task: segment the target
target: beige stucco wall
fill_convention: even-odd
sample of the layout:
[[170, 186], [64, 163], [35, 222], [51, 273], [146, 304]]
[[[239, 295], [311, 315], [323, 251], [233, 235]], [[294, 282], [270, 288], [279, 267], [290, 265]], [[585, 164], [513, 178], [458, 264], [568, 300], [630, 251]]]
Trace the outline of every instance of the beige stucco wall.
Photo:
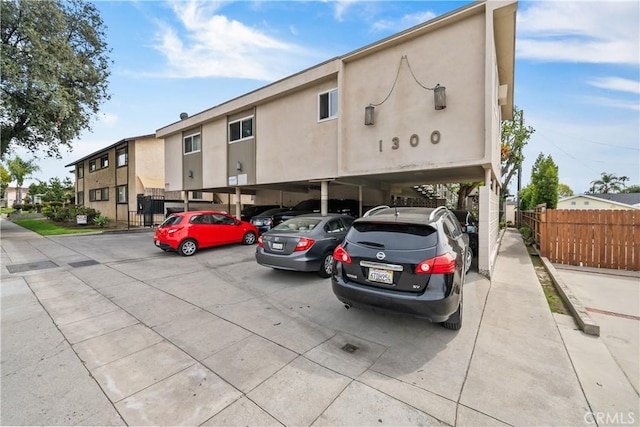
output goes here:
[[183, 151], [182, 146], [182, 133], [176, 133], [168, 136], [164, 138], [165, 144], [164, 148], [165, 182], [165, 191], [178, 191], [183, 190], [183, 186], [182, 173], [183, 173], [182, 164]]
[[[567, 200], [560, 200], [557, 205], [557, 209], [586, 210], [620, 210], [635, 209], [632, 207], [627, 207], [605, 200], [596, 200], [591, 198], [577, 197]], [[575, 205], [571, 203], [575, 201]]]
[[227, 123], [226, 117], [220, 117], [217, 121], [207, 123], [202, 126], [202, 165], [203, 184], [204, 188], [210, 188], [223, 187], [227, 186], [227, 133], [226, 129]]
[[282, 98], [267, 103], [259, 107], [256, 114], [257, 133], [256, 146], [256, 175], [258, 183], [273, 183], [336, 177], [337, 172], [336, 154], [337, 150], [337, 132], [338, 120], [332, 119], [318, 122], [318, 94], [336, 88], [338, 83], [334, 77], [312, 86], [303, 88]]
[[[466, 165], [484, 159], [484, 15], [476, 15], [469, 18], [369, 56], [345, 64], [340, 117], [344, 131], [341, 147], [340, 175], [353, 175], [447, 167]], [[419, 82], [425, 87], [433, 87], [437, 84], [446, 87], [447, 107], [443, 110], [434, 110], [434, 93], [420, 86], [411, 74], [411, 70]], [[375, 109], [375, 126], [364, 126], [364, 109], [370, 103], [380, 103], [388, 95], [388, 99]], [[436, 144], [429, 142], [433, 131], [440, 131], [440, 142]], [[419, 137], [418, 142], [415, 147], [410, 145], [410, 137], [415, 134]], [[399, 139], [398, 149], [392, 149], [394, 136]], [[396, 87], [392, 86], [397, 75]], [[402, 61], [404, 55], [408, 60]]]

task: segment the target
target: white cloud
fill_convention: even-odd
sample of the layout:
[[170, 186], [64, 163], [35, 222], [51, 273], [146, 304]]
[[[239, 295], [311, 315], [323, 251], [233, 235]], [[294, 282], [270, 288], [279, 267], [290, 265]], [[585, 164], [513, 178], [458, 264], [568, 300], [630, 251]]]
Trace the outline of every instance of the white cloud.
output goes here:
[[608, 97], [600, 97], [593, 96], [589, 97], [583, 97], [588, 103], [602, 107], [608, 107], [621, 109], [625, 109], [633, 111], [640, 111], [640, 106], [637, 100], [631, 101], [610, 98]]
[[615, 77], [608, 77], [602, 78], [594, 79], [588, 83], [593, 86], [600, 88], [636, 94], [640, 94], [640, 82], [628, 79], [621, 78]]
[[545, 61], [577, 62], [586, 63], [606, 63], [636, 65], [640, 63], [640, 32], [639, 28], [640, 6], [636, 1], [542, 1], [529, 3], [518, 13], [517, 24], [518, 40], [516, 44], [517, 57]]
[[357, 1], [355, 0], [339, 0], [334, 2], [334, 17], [338, 22], [342, 22], [347, 9]]
[[436, 14], [430, 11], [425, 11], [412, 14], [408, 14], [398, 19], [393, 20], [387, 19], [380, 20], [374, 23], [372, 27], [373, 31], [400, 31], [430, 20], [436, 17]]
[[299, 46], [275, 39], [254, 28], [249, 27], [238, 21], [217, 13], [220, 6], [218, 2], [207, 2], [193, 0], [186, 2], [172, 2], [172, 9], [183, 26], [180, 32], [175, 28], [165, 23], [158, 23], [158, 35], [159, 43], [154, 47], [163, 54], [168, 62], [168, 69], [162, 74], [166, 77], [192, 78], [197, 77], [219, 77], [242, 78], [266, 81], [272, 81], [292, 73], [307, 65], [303, 60], [308, 54]]

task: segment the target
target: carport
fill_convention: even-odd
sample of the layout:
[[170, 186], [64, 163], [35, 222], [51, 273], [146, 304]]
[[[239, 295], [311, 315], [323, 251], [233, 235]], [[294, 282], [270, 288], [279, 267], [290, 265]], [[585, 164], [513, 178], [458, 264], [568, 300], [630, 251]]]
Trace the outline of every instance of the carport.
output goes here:
[[516, 1], [474, 3], [342, 56], [333, 59], [192, 116], [181, 114], [181, 120], [158, 130], [156, 136], [165, 140], [165, 190], [182, 191], [186, 202], [189, 191], [205, 191], [235, 195], [235, 211], [239, 215], [242, 195], [254, 194], [256, 203], [288, 203], [319, 196], [325, 214], [329, 198], [355, 198], [364, 206], [390, 204], [397, 198], [417, 194], [412, 187], [417, 185], [464, 182], [485, 182], [479, 189], [480, 225], [478, 266], [481, 272], [490, 276], [497, 252], [500, 172], [500, 121], [512, 118], [514, 69]]

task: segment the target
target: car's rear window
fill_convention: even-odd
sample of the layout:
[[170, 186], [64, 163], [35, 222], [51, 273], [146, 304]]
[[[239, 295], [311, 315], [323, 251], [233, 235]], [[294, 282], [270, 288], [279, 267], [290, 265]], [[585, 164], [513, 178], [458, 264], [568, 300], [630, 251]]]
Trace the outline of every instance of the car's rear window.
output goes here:
[[436, 229], [429, 225], [398, 223], [360, 222], [354, 222], [347, 236], [347, 240], [353, 243], [388, 249], [401, 250], [409, 250], [422, 249], [432, 247], [437, 244], [437, 236]]
[[315, 228], [317, 224], [321, 222], [321, 219], [309, 218], [293, 218], [282, 223], [275, 227], [274, 226], [274, 230], [281, 231], [287, 231], [306, 232], [311, 230]]
[[183, 217], [181, 216], [169, 216], [160, 226], [160, 227], [174, 225], [178, 224], [182, 221]]

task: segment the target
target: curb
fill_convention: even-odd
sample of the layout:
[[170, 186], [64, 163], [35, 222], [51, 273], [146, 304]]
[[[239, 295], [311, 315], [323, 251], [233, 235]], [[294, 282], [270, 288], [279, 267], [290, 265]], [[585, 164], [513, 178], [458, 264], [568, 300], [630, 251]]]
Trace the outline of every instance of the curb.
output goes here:
[[593, 321], [586, 310], [579, 301], [573, 294], [569, 288], [560, 278], [555, 268], [546, 257], [539, 256], [545, 268], [551, 277], [557, 290], [568, 307], [573, 317], [582, 331], [586, 334], [596, 336], [600, 336], [600, 328], [598, 324]]

